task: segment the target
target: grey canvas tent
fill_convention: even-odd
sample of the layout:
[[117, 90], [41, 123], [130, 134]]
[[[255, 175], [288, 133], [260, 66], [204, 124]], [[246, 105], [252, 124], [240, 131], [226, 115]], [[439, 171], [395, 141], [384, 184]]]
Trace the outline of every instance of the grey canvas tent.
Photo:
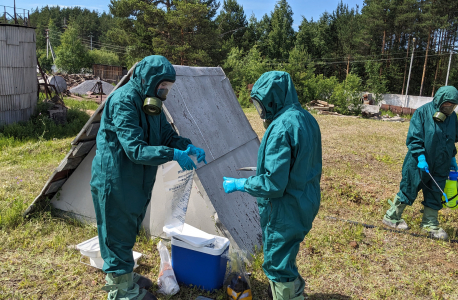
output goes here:
[[[209, 233], [224, 235], [237, 244], [237, 246], [250, 252], [261, 245], [261, 233], [256, 199], [245, 193], [225, 194], [222, 185], [223, 176], [239, 178], [254, 175], [254, 172], [239, 172], [238, 168], [256, 165], [259, 140], [245, 116], [238, 102], [228, 79], [220, 67], [198, 67], [174, 66], [177, 76], [175, 83], [165, 102], [165, 114], [175, 130], [181, 135], [190, 139], [197, 146], [205, 150], [208, 164], [197, 167], [185, 222]], [[95, 222], [95, 215], [90, 190], [91, 165], [95, 152], [95, 140], [104, 106], [103, 102], [72, 142], [72, 148], [51, 176], [38, 197], [27, 210], [26, 214], [34, 210], [45, 199], [52, 199], [51, 204], [56, 208], [85, 221]], [[163, 229], [166, 207], [161, 167], [159, 168], [151, 200], [143, 226], [153, 236], [164, 236]], [[118, 85], [119, 86], [127, 82], [135, 65]]]

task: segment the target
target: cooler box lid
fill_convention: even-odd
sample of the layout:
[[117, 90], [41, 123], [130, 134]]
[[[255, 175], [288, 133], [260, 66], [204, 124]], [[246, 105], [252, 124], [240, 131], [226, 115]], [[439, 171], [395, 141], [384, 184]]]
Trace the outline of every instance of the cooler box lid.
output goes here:
[[214, 243], [207, 245], [203, 247], [195, 247], [183, 241], [176, 237], [172, 237], [171, 243], [172, 245], [172, 253], [174, 252], [173, 247], [180, 247], [182, 248], [191, 250], [215, 256], [219, 256], [223, 254], [229, 246], [230, 245], [230, 241], [226, 238], [225, 237], [215, 236], [215, 240]]
[[164, 225], [163, 230], [169, 237], [175, 237], [182, 241], [199, 248], [215, 243], [215, 236], [207, 233], [194, 227], [190, 225], [185, 223], [182, 232], [180, 232], [175, 228], [169, 228]]

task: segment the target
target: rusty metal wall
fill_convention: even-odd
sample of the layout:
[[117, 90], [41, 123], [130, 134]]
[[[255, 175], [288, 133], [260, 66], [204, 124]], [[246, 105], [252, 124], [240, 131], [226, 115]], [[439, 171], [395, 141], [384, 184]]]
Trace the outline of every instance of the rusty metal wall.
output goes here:
[[36, 60], [36, 36], [33, 28], [0, 24], [0, 125], [29, 120], [27, 119], [34, 113], [37, 103], [37, 78], [36, 71], [37, 67]]

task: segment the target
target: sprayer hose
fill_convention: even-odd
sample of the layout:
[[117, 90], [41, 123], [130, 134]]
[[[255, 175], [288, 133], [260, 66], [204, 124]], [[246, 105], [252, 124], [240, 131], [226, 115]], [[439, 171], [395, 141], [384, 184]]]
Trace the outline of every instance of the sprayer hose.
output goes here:
[[[426, 188], [432, 192], [437, 192], [433, 190], [426, 185], [423, 181], [421, 175], [421, 171], [419, 170], [418, 169], [419, 173], [421, 182]], [[452, 207], [448, 206], [446, 201], [441, 201], [441, 204], [446, 204], [444, 205], [448, 208], [452, 208], [450, 209], [457, 207], [458, 205], [458, 200], [455, 205], [455, 206]], [[450, 201], [457, 197], [458, 195], [458, 193], [452, 197], [448, 199]]]

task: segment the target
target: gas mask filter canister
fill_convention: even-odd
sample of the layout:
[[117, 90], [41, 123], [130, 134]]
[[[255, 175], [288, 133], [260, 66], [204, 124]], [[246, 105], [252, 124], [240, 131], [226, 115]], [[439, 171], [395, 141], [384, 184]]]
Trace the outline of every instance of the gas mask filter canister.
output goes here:
[[156, 96], [154, 97], [149, 97], [144, 100], [144, 103], [142, 109], [144, 113], [150, 115], [154, 116], [155, 115], [159, 115], [162, 111], [162, 102], [166, 100], [166, 97], [172, 87], [174, 83], [169, 81], [163, 81], [158, 84], [158, 85], [156, 89]]
[[162, 100], [156, 97], [149, 97], [145, 99], [144, 102], [142, 109], [145, 114], [150, 115], [158, 115], [161, 113], [162, 109]]
[[447, 116], [443, 113], [439, 111], [437, 112], [433, 115], [433, 119], [438, 122], [444, 122]]

